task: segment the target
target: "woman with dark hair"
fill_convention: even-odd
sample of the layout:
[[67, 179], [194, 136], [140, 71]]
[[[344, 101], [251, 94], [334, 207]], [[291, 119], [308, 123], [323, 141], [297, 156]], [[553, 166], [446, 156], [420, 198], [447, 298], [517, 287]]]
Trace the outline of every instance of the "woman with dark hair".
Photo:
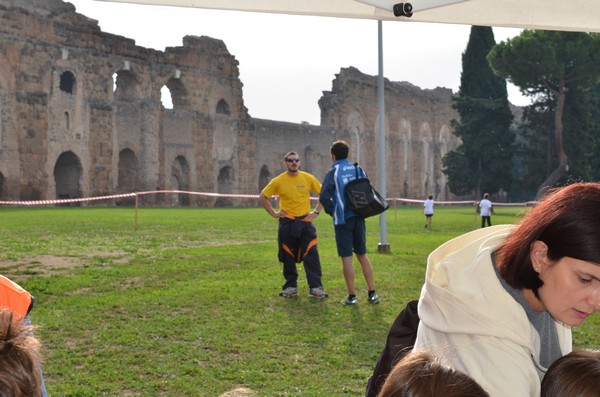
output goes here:
[[378, 397], [430, 397], [434, 396], [453, 397], [489, 397], [489, 395], [480, 385], [467, 375], [450, 367], [428, 352], [422, 351], [414, 351], [409, 353], [395, 365], [382, 387]]
[[430, 350], [443, 355], [443, 359], [456, 369], [470, 375], [494, 397], [538, 397], [540, 393], [540, 382], [546, 370], [552, 363], [572, 349], [571, 326], [577, 326], [600, 308], [600, 183], [577, 183], [554, 191], [537, 204], [516, 226], [503, 225], [480, 229], [458, 237], [445, 243], [430, 254], [424, 284], [418, 306], [420, 321], [415, 346], [415, 350]]
[[582, 350], [572, 352], [558, 359], [551, 365], [543, 379], [541, 387], [541, 397], [598, 397], [600, 394], [600, 351]]

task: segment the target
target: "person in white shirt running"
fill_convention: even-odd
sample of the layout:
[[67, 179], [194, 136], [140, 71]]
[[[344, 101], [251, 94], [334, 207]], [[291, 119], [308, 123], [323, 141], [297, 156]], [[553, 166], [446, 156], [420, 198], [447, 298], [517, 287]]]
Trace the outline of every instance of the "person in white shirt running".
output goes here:
[[425, 227], [431, 229], [432, 223], [432, 219], [434, 212], [434, 205], [433, 196], [429, 195], [427, 200], [424, 201], [424, 214], [426, 218], [426, 222]]

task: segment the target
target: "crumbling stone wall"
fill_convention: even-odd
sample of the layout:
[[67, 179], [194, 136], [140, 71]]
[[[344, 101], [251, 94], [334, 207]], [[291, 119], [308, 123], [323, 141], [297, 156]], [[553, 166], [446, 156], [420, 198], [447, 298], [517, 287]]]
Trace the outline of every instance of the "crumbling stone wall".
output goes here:
[[332, 142], [337, 139], [336, 131], [330, 127], [316, 126], [308, 124], [298, 124], [259, 119], [253, 119], [254, 131], [257, 143], [257, 153], [259, 176], [256, 181], [255, 191], [260, 191], [272, 177], [276, 176], [285, 169], [283, 164], [284, 156], [288, 151], [296, 151], [301, 159], [301, 168], [322, 180], [332, 163], [329, 149]]
[[[100, 31], [96, 21], [77, 13], [72, 5], [58, 0], [0, 0], [0, 200], [22, 200], [85, 197], [153, 190], [184, 190], [255, 195], [273, 176], [283, 171], [282, 158], [285, 151], [296, 150], [301, 154], [303, 168], [321, 178], [331, 165], [329, 146], [335, 139], [347, 139], [353, 146], [353, 158], [365, 166], [374, 182], [378, 181], [376, 79], [353, 68], [342, 69], [333, 82], [332, 90], [324, 93], [319, 103], [322, 113], [321, 126], [252, 119], [244, 105], [238, 62], [221, 40], [204, 37], [185, 36], [181, 47], [171, 47], [158, 51], [137, 46], [133, 40]], [[449, 198], [440, 163], [441, 156], [459, 144], [449, 129], [449, 121], [456, 116], [450, 108], [450, 89], [422, 90], [407, 83], [397, 83], [386, 81], [386, 118], [387, 188], [389, 196], [418, 197], [433, 194], [439, 199]], [[256, 205], [255, 200], [165, 195], [144, 196], [144, 202], [166, 205]], [[165, 107], [161, 99], [165, 88], [171, 95], [173, 107]], [[131, 200], [114, 200], [118, 204], [130, 204]]]
[[[19, 199], [94, 196], [123, 192], [162, 189], [217, 191], [220, 184], [234, 192], [247, 185], [254, 174], [245, 157], [240, 157], [238, 139], [249, 154], [255, 151], [245, 129], [251, 129], [243, 99], [237, 60], [230, 54], [222, 41], [204, 37], [184, 37], [183, 46], [168, 48], [162, 52], [136, 46], [133, 40], [101, 32], [96, 22], [77, 13], [71, 4], [56, 0], [42, 1], [1, 0], [0, 5], [0, 55], [1, 151], [2, 199]], [[166, 86], [171, 94], [174, 108], [166, 110], [161, 101], [161, 89]], [[219, 181], [218, 173], [224, 166], [233, 170]], [[223, 146], [214, 144], [222, 140]]]
[[[431, 193], [437, 199], [447, 199], [451, 198], [445, 177], [441, 171], [441, 160], [444, 155], [458, 146], [459, 140], [451, 133], [450, 120], [459, 117], [451, 107], [452, 90], [443, 88], [437, 88], [433, 90], [424, 90], [406, 82], [391, 82], [385, 78], [384, 87], [385, 117], [384, 126], [386, 146], [386, 184], [388, 197], [424, 198]], [[373, 181], [379, 181], [380, 159], [378, 155], [379, 129], [379, 116], [377, 92], [377, 77], [363, 74], [355, 68], [351, 67], [341, 70], [334, 81], [332, 91], [325, 92], [319, 103], [322, 112], [321, 123], [330, 126], [337, 131], [337, 135], [349, 141], [353, 149], [352, 158], [364, 165]]]

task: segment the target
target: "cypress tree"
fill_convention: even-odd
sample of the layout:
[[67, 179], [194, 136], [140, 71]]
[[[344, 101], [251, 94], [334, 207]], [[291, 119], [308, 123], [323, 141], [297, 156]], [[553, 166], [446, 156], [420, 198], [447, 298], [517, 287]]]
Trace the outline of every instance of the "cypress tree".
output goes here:
[[444, 173], [448, 176], [449, 187], [451, 192], [458, 195], [476, 194], [479, 198], [483, 192], [494, 193], [502, 189], [509, 190], [511, 185], [512, 153], [514, 134], [510, 128], [513, 117], [509, 107], [505, 80], [494, 74], [487, 60], [487, 55], [495, 45], [492, 27], [472, 26], [469, 41], [466, 49], [462, 56], [462, 64], [461, 83], [458, 95], [453, 97], [453, 107], [459, 113], [459, 120], [452, 120], [453, 131], [463, 142], [455, 151], [447, 153], [443, 160]]

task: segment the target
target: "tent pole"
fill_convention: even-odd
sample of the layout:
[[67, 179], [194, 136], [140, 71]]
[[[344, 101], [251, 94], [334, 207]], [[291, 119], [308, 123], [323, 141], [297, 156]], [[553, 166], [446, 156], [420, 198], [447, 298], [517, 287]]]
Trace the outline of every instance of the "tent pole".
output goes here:
[[[378, 145], [379, 161], [379, 191], [384, 198], [387, 198], [386, 179], [386, 161], [385, 138], [385, 112], [384, 89], [383, 58], [383, 40], [382, 21], [378, 19], [378, 61], [379, 65], [378, 84], [378, 107], [379, 115], [378, 119], [379, 139]], [[378, 245], [378, 253], [390, 253], [390, 246], [387, 241], [386, 211], [379, 215], [380, 237], [380, 241]]]

